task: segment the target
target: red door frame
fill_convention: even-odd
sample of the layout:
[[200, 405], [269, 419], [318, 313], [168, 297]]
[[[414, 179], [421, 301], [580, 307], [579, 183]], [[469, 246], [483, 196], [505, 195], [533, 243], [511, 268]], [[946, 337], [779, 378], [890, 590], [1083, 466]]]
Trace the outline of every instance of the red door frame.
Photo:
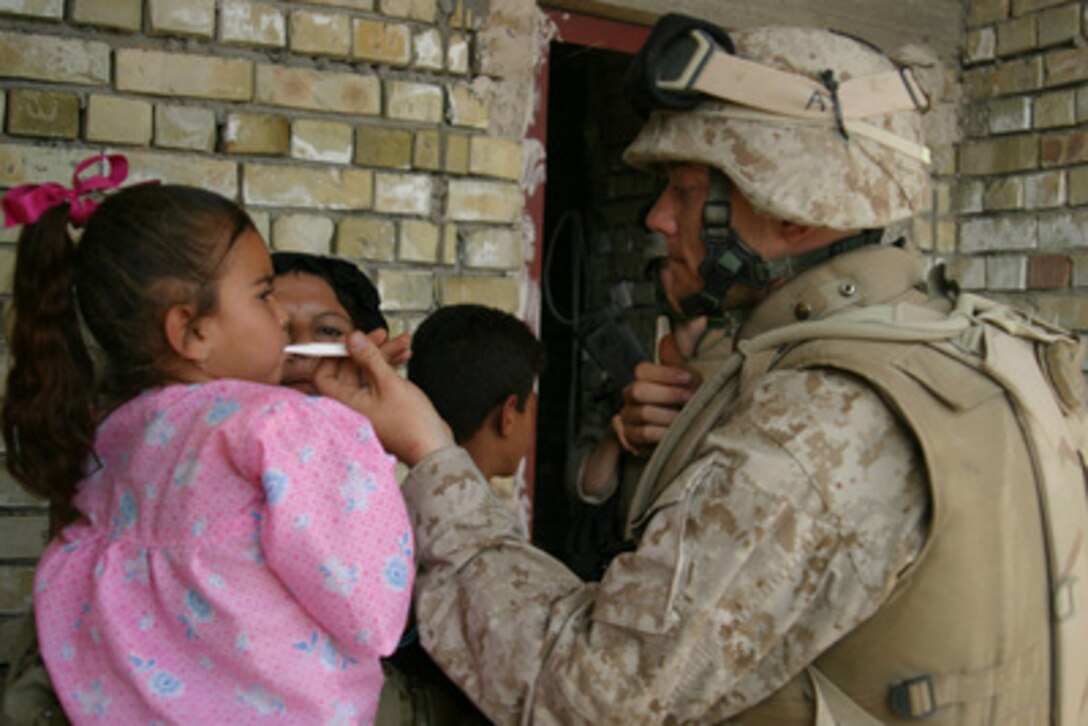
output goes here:
[[[640, 49], [650, 31], [649, 27], [604, 19], [552, 9], [544, 9], [545, 14], [557, 28], [553, 40], [598, 49], [634, 54]], [[534, 232], [534, 250], [529, 269], [529, 282], [535, 289], [535, 299], [540, 300], [544, 236], [544, 184], [538, 184], [535, 188], [528, 190], [525, 197], [525, 208], [531, 219]], [[538, 142], [546, 150], [549, 89], [549, 47], [545, 46], [536, 65], [534, 83], [537, 92], [533, 118], [526, 136]], [[535, 485], [536, 424], [534, 420], [534, 436], [527, 456], [525, 469], [526, 489], [530, 507], [528, 517], [530, 528], [532, 521], [532, 507]], [[538, 319], [530, 322], [539, 332], [541, 324]], [[534, 313], [539, 316], [539, 308]]]

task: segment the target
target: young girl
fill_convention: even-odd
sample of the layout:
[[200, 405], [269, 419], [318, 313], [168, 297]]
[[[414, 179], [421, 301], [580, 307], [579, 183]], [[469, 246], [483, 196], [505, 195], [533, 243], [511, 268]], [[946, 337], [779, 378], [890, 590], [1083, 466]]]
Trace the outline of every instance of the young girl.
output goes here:
[[[367, 419], [333, 401], [279, 387], [284, 355], [286, 314], [275, 298], [270, 254], [246, 213], [218, 195], [182, 186], [139, 185], [114, 193], [92, 213], [77, 244], [66, 230], [82, 200], [52, 206], [22, 230], [16, 263], [11, 367], [3, 418], [10, 467], [24, 485], [45, 497], [70, 523], [48, 546], [39, 564], [34, 601], [41, 652], [66, 714], [76, 722], [105, 719], [115, 723], [244, 723], [275, 715], [297, 723], [370, 723], [382, 681], [378, 657], [393, 651], [405, 623], [413, 577], [411, 528], [392, 468]], [[81, 319], [100, 349], [93, 355], [80, 336]]]

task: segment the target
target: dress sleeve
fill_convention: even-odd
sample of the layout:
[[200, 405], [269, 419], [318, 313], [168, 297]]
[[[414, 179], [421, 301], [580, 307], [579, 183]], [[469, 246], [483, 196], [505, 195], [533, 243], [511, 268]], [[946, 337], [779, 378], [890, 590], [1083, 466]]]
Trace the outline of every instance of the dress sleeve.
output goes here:
[[[639, 723], [652, 713], [681, 722], [721, 722], [769, 696], [884, 602], [898, 569], [915, 556], [921, 545], [927, 490], [913, 441], [874, 393], [851, 379], [829, 373], [793, 373], [774, 379], [709, 436], [698, 457], [672, 481], [654, 503], [636, 551], [617, 556], [599, 584], [582, 582], [555, 560], [518, 537], [512, 521], [488, 496], [485, 483], [461, 449], [444, 449], [414, 467], [405, 484], [420, 547], [417, 611], [424, 647], [497, 723], [518, 723], [527, 712], [533, 722]], [[841, 490], [827, 482], [831, 471], [840, 472]]]
[[382, 448], [368, 420], [330, 400], [314, 398], [291, 401], [267, 417], [260, 428], [258, 469], [265, 496], [260, 533], [264, 560], [299, 602], [348, 652], [357, 649], [387, 654], [395, 648], [405, 624], [414, 578], [413, 539], [405, 505], [394, 475], [394, 461]]

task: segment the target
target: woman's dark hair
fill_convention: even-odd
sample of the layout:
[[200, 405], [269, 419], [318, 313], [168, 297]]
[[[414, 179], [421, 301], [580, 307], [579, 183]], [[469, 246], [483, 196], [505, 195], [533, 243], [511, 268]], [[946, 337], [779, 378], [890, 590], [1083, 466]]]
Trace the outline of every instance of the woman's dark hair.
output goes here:
[[[94, 430], [105, 410], [165, 381], [164, 366], [174, 356], [162, 328], [166, 309], [177, 303], [194, 303], [198, 317], [216, 310], [216, 286], [223, 258], [240, 235], [254, 224], [237, 204], [214, 193], [186, 186], [145, 184], [126, 188], [109, 196], [91, 216], [77, 244], [68, 233], [69, 205], [64, 203], [47, 211], [36, 223], [24, 227], [18, 240], [10, 336], [12, 359], [2, 414], [8, 469], [26, 489], [50, 501], [53, 529], [75, 518], [70, 502], [93, 449]], [[93, 356], [81, 332], [81, 319], [100, 350]]]
[[360, 269], [348, 261], [332, 257], [308, 253], [290, 252], [274, 252], [272, 258], [275, 274], [279, 276], [289, 273], [305, 273], [319, 277], [329, 284], [338, 300], [348, 313], [355, 328], [366, 332], [379, 328], [388, 330], [388, 324], [380, 310], [380, 299], [377, 289]]

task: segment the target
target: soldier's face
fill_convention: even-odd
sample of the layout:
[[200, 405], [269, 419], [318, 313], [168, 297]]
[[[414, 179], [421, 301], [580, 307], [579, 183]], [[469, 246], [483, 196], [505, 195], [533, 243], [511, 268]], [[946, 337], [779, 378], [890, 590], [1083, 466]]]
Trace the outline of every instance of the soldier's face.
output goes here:
[[[696, 163], [679, 163], [668, 165], [668, 183], [647, 215], [645, 226], [665, 237], [668, 257], [660, 269], [661, 283], [670, 305], [679, 312], [681, 301], [700, 292], [706, 284], [698, 269], [707, 252], [701, 238], [703, 207], [709, 196], [710, 167]], [[734, 186], [729, 189], [730, 205], [730, 226], [749, 247], [768, 261], [798, 252], [795, 230], [807, 229], [786, 223], [757, 210]], [[756, 290], [737, 283], [728, 290], [724, 302], [726, 308], [744, 307], [756, 303], [767, 291]]]
[[698, 270], [706, 252], [700, 237], [703, 206], [707, 199], [709, 187], [709, 169], [705, 164], [681, 163], [667, 166], [668, 182], [646, 217], [646, 226], [666, 239], [666, 259], [660, 270], [662, 287], [671, 306], [679, 312], [679, 302], [701, 291], [704, 285], [703, 279]]

